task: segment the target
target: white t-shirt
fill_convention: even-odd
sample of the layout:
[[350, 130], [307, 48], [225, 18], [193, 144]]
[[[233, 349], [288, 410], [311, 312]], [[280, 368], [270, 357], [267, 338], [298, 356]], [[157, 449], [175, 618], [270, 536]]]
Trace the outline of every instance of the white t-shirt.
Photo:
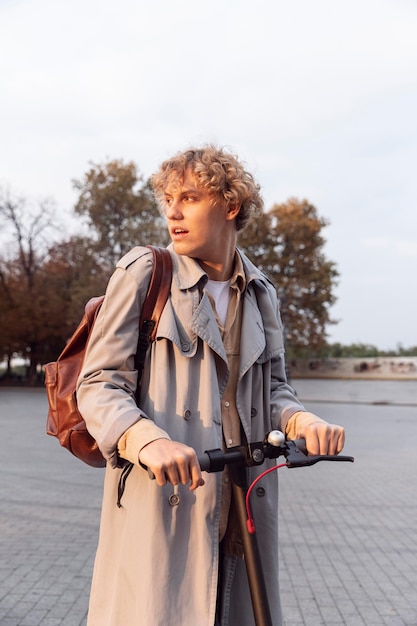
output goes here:
[[208, 292], [213, 298], [215, 303], [216, 310], [223, 327], [224, 327], [226, 322], [227, 312], [230, 296], [230, 286], [231, 280], [224, 281], [220, 281], [208, 280], [205, 288]]

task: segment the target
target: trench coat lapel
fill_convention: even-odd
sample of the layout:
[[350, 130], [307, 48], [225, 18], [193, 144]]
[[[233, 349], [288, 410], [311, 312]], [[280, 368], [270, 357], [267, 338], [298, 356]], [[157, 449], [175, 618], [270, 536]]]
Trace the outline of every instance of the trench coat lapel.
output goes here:
[[[175, 269], [171, 296], [175, 299], [175, 314], [169, 300], [163, 312], [159, 323], [158, 332], [158, 337], [165, 336], [175, 343], [185, 356], [190, 357], [194, 355], [197, 347], [196, 337], [200, 337], [227, 365], [227, 358], [222, 339], [211, 303], [206, 293], [197, 301], [198, 295], [196, 290], [192, 293], [194, 287], [201, 279], [205, 273], [195, 261], [186, 257], [174, 256]], [[260, 357], [266, 348], [266, 341], [263, 320], [257, 303], [256, 286], [257, 279], [262, 279], [258, 270], [247, 259], [243, 259], [248, 284], [243, 297], [242, 326], [240, 351], [241, 349], [239, 380]]]
[[[206, 274], [196, 261], [187, 257], [174, 255], [173, 259], [174, 263], [174, 272], [170, 298], [175, 302], [168, 300], [160, 319], [157, 333], [158, 337], [166, 337], [175, 343], [187, 358], [194, 355], [197, 349], [197, 337], [199, 337], [227, 363], [227, 358], [223, 343], [214, 312], [208, 296], [203, 292], [201, 299], [197, 285]], [[171, 244], [168, 249], [173, 249]]]
[[243, 303], [241, 337], [239, 379], [241, 379], [244, 375], [262, 354], [266, 346], [266, 341], [261, 314], [257, 305], [256, 297], [253, 282], [245, 292]]
[[210, 300], [206, 293], [204, 293], [199, 304], [192, 317], [191, 324], [191, 329], [214, 351], [227, 363], [227, 358], [223, 343]]
[[[207, 295], [203, 294], [202, 298], [188, 323], [184, 323], [187, 318], [180, 317], [179, 312], [174, 313], [171, 303], [167, 302], [160, 319], [157, 332], [157, 338], [165, 337], [175, 344], [185, 357], [191, 357], [195, 355], [197, 347], [197, 337], [201, 338], [203, 341], [227, 363], [227, 358], [217, 322], [209, 299]], [[187, 302], [188, 306], [191, 308], [193, 302]], [[185, 301], [188, 297], [184, 295]], [[189, 330], [186, 329], [189, 323]]]

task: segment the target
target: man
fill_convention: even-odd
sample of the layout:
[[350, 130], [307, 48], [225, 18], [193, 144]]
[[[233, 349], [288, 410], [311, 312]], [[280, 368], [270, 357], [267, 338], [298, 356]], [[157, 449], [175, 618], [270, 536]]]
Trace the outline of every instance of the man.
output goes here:
[[[134, 364], [140, 312], [149, 281], [151, 256], [147, 248], [135, 248], [119, 262], [108, 286], [105, 301], [93, 330], [77, 391], [79, 408], [107, 460], [100, 534], [90, 598], [89, 626], [247, 626], [254, 624], [240, 537], [236, 527], [234, 500], [228, 472], [202, 475], [196, 456], [204, 450], [262, 440], [271, 429], [280, 429], [292, 438], [304, 437], [310, 453], [339, 453], [344, 444], [344, 429], [327, 423], [305, 410], [286, 383], [282, 326], [274, 287], [236, 247], [237, 233], [262, 206], [258, 185], [234, 155], [211, 145], [200, 149], [189, 149], [166, 161], [152, 179], [155, 194], [166, 217], [172, 243], [170, 249], [174, 267], [170, 296], [160, 319], [157, 336], [147, 356], [138, 407], [135, 402], [136, 375]], [[281, 624], [278, 582], [277, 515], [277, 472], [273, 472], [264, 482], [264, 489], [252, 502], [274, 626]], [[126, 484], [121, 509], [115, 505], [123, 458], [135, 464]], [[252, 480], [274, 462], [249, 470]], [[143, 467], [151, 469], [156, 478], [152, 482]]]

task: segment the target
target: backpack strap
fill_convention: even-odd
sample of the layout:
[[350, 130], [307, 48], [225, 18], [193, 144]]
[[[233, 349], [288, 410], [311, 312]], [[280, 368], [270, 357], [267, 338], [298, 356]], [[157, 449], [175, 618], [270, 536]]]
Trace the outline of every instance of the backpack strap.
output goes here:
[[138, 345], [135, 360], [135, 366], [138, 372], [138, 381], [136, 393], [136, 399], [139, 400], [140, 390], [140, 384], [147, 350], [150, 343], [155, 340], [157, 328], [160, 316], [164, 308], [170, 292], [172, 275], [172, 259], [168, 250], [164, 248], [159, 248], [151, 246], [147, 246], [153, 252], [153, 270], [146, 298], [143, 305], [139, 325], [139, 332]]
[[156, 334], [157, 327], [160, 316], [165, 305], [171, 289], [172, 267], [172, 259], [169, 251], [165, 248], [147, 246], [153, 252], [153, 271], [145, 302], [142, 309], [140, 325], [141, 330], [145, 321], [153, 322], [150, 340], [154, 341]]
[[[164, 248], [149, 246], [153, 254], [153, 270], [146, 298], [143, 305], [139, 325], [139, 332], [138, 345], [134, 363], [138, 373], [138, 378], [137, 387], [135, 395], [137, 404], [139, 402], [142, 376], [147, 350], [151, 342], [155, 340], [157, 328], [160, 316], [165, 306], [171, 289], [172, 271], [172, 259], [168, 250]], [[134, 466], [132, 462], [127, 462], [124, 466], [119, 479], [118, 489], [117, 506], [121, 507], [121, 499], [123, 495], [127, 478]]]

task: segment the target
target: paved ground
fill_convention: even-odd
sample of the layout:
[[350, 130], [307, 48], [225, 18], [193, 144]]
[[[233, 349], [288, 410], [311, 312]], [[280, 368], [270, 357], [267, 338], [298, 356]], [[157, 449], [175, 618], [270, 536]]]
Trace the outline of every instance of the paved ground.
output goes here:
[[[324, 463], [305, 469], [281, 469], [281, 522], [282, 596], [286, 626], [336, 626], [340, 624], [351, 626], [417, 626], [417, 384], [404, 386], [358, 387], [332, 382], [293, 381], [298, 393], [309, 408], [329, 420], [344, 424], [347, 431], [346, 453], [355, 456], [355, 464]], [[43, 391], [9, 390], [0, 388], [0, 456], [1, 460], [0, 507], [0, 626], [84, 626], [92, 566], [97, 537], [103, 472], [83, 465], [59, 447], [56, 441], [44, 435], [46, 402]], [[401, 399], [401, 405], [385, 404]]]

